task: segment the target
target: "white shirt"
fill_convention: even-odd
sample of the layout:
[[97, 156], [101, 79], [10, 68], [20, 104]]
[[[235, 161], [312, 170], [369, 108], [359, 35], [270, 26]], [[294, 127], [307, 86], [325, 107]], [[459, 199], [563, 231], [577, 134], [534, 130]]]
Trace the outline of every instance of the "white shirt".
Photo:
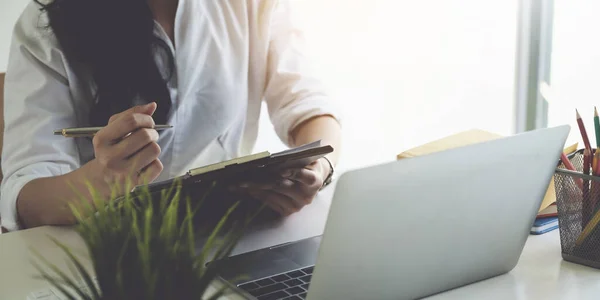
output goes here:
[[[329, 114], [336, 116], [336, 112], [319, 82], [309, 74], [300, 47], [300, 33], [292, 21], [288, 3], [276, 0], [180, 0], [175, 22], [175, 46], [157, 23], [155, 33], [169, 44], [175, 59], [175, 75], [168, 84], [173, 103], [174, 113], [169, 123], [175, 127], [161, 133], [159, 141], [162, 151], [160, 158], [165, 168], [157, 181], [181, 175], [191, 168], [251, 153], [256, 139], [262, 100], [266, 101], [270, 117], [276, 132], [282, 141], [289, 144], [289, 132], [298, 124], [314, 116]], [[55, 129], [89, 126], [87, 122], [93, 90], [89, 74], [70, 65], [51, 33], [40, 27], [48, 21], [33, 1], [26, 9], [15, 26], [5, 84], [5, 125], [2, 167], [4, 178], [1, 185], [0, 212], [2, 225], [9, 230], [18, 230], [16, 199], [23, 186], [33, 179], [61, 175], [75, 170], [94, 157], [91, 139], [83, 138], [75, 139], [52, 135]]]

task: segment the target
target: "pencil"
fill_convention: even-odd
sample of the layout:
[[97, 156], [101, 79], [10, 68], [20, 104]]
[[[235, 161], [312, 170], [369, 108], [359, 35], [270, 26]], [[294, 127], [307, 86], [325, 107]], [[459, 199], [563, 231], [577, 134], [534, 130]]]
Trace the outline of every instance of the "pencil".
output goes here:
[[[88, 137], [93, 136], [104, 127], [82, 127], [80, 128], [67, 128], [54, 131], [54, 135], [61, 135], [65, 137]], [[174, 127], [171, 125], [155, 125], [154, 130], [163, 130], [168, 129]]]
[[583, 169], [583, 173], [587, 175], [590, 175], [591, 159], [592, 156], [590, 150], [586, 149], [585, 148], [583, 153], [584, 157], [584, 162]]
[[576, 109], [576, 116], [578, 125], [584, 142], [585, 148], [589, 150], [590, 151], [592, 150], [591, 146], [585, 127], [582, 119], [578, 111]]
[[[583, 190], [582, 213], [582, 228], [584, 228], [590, 220], [594, 210], [596, 208], [592, 206], [592, 201], [590, 201], [590, 183], [587, 179], [583, 181]], [[587, 149], [584, 149], [583, 170], [583, 174], [589, 175], [592, 159], [591, 151]]]
[[[567, 170], [578, 172], [577, 171], [574, 166], [564, 152], [562, 152], [561, 155], [561, 160]], [[583, 182], [582, 178], [578, 178], [574, 180], [576, 181], [576, 183], [581, 190], [583, 189]]]
[[595, 129], [596, 143], [596, 147], [597, 149], [600, 148], [600, 118], [596, 107], [594, 107], [594, 121]]
[[583, 242], [592, 231], [598, 224], [600, 221], [600, 211], [598, 211], [591, 220], [587, 224], [584, 228], [581, 233], [578, 237], [576, 241], [576, 245], [580, 246]]
[[575, 167], [574, 166], [567, 157], [565, 153], [561, 153], [561, 160], [567, 169], [572, 171], [576, 171]]
[[597, 178], [600, 174], [600, 165], [598, 165], [600, 162], [600, 152], [597, 148], [594, 156], [593, 163], [594, 164], [592, 174], [595, 178], [591, 180], [591, 187], [590, 192], [591, 196], [589, 200], [591, 201], [590, 205], [592, 208], [592, 214], [597, 210], [600, 200], [600, 180]]

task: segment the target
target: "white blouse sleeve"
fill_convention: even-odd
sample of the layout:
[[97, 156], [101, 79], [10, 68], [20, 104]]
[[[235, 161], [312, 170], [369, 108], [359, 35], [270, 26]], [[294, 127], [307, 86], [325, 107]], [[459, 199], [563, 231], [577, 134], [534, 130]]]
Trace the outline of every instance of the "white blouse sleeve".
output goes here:
[[75, 126], [76, 122], [74, 107], [69, 88], [69, 81], [62, 53], [58, 48], [51, 32], [43, 27], [45, 25], [39, 9], [35, 4], [30, 4], [17, 23], [14, 29], [5, 83], [4, 118], [5, 125], [1, 167], [4, 175], [0, 189], [0, 215], [3, 227], [9, 230], [16, 230], [20, 228], [17, 215], [16, 200], [23, 186], [34, 179], [65, 174], [79, 167], [79, 158], [76, 144], [74, 140], [52, 135], [55, 129]]
[[290, 3], [283, 0], [276, 0], [272, 14], [270, 28], [270, 38], [268, 52], [267, 81], [265, 93], [265, 98], [271, 121], [279, 138], [288, 145], [292, 144], [289, 133], [299, 124], [313, 117], [324, 115], [332, 115], [339, 121], [338, 109], [328, 96], [324, 87], [320, 81], [310, 73], [308, 61], [302, 51], [302, 33], [292, 18]]

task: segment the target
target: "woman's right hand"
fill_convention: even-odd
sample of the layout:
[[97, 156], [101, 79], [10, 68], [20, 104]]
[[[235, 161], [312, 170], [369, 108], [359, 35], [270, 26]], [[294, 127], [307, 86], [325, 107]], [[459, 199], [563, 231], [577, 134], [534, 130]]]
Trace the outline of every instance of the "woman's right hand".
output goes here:
[[138, 106], [112, 116], [107, 125], [96, 134], [93, 139], [95, 158], [92, 162], [92, 178], [100, 185], [100, 189], [104, 195], [109, 196], [115, 187], [120, 195], [126, 192], [125, 188], [131, 189], [137, 185], [149, 183], [157, 178], [163, 170], [163, 166], [158, 158], [161, 151], [160, 147], [157, 143], [159, 135], [154, 128], [153, 114], [156, 109], [156, 103], [152, 102], [146, 105]]

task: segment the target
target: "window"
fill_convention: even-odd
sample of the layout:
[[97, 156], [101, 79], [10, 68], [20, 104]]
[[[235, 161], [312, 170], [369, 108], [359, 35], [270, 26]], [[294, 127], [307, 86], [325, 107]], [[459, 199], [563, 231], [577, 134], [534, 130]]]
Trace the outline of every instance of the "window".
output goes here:
[[[439, 0], [416, 1], [412, 0], [297, 0], [295, 10], [306, 34], [308, 48], [320, 73], [344, 111], [344, 144], [341, 164], [343, 168], [354, 168], [394, 160], [397, 154], [410, 148], [462, 130], [479, 128], [506, 135], [514, 132], [514, 104], [515, 60], [517, 33], [518, 1], [492, 1], [470, 0], [457, 1]], [[261, 150], [276, 145], [268, 118], [263, 117], [261, 137], [257, 146]]]
[[600, 92], [598, 88], [600, 80], [600, 36], [598, 36], [598, 28], [600, 28], [600, 20], [597, 16], [600, 11], [600, 2], [594, 1], [584, 1], [554, 0], [554, 11], [551, 76], [551, 80], [545, 95], [548, 101], [548, 126], [554, 126], [568, 124], [572, 125], [569, 143], [579, 142], [579, 147], [583, 147], [582, 139], [575, 119], [575, 109], [578, 109], [585, 123], [586, 129], [591, 142], [594, 146], [596, 139], [594, 134], [593, 113], [594, 106], [600, 107]]
[[25, 0], [1, 0], [0, 7], [0, 72], [5, 72], [7, 66], [9, 49], [14, 25], [18, 18], [29, 1]]

